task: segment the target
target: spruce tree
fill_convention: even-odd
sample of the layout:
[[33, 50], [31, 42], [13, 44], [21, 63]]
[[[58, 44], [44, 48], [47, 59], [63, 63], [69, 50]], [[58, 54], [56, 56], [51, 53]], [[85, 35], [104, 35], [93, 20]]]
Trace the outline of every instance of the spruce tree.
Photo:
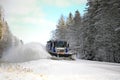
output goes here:
[[53, 35], [57, 38], [55, 39], [62, 40], [66, 40], [66, 30], [67, 26], [66, 28], [66, 23], [64, 19], [63, 15], [62, 15], [59, 20], [58, 22], [57, 29], [55, 31], [55, 35]]

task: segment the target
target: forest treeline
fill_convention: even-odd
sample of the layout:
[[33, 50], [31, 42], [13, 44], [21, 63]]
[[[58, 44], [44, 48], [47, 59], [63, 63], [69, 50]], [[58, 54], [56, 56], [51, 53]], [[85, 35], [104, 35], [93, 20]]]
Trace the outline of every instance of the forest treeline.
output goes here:
[[70, 12], [66, 20], [64, 17], [65, 16], [61, 16], [56, 27], [56, 31], [55, 29], [52, 33], [52, 39], [65, 40], [69, 42], [71, 50], [72, 50], [76, 51], [78, 59], [79, 58], [84, 59], [101, 61], [114, 62], [120, 62], [120, 0], [88, 0], [87, 4], [88, 8], [86, 9], [86, 13], [82, 17], [77, 9], [77, 12], [76, 10], [74, 15], [71, 13]]
[[9, 28], [7, 21], [6, 20], [5, 22], [3, 9], [0, 5], [0, 58], [1, 58], [4, 52], [5, 51], [10, 48], [13, 47], [17, 46], [21, 44], [22, 44], [22, 40], [20, 40], [15, 36], [12, 34]]

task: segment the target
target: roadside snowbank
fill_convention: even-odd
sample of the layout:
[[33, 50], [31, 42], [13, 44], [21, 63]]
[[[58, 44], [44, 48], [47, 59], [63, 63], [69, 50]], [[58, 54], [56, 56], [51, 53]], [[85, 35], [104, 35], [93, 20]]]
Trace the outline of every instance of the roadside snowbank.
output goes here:
[[3, 53], [3, 55], [1, 59], [2, 62], [24, 62], [33, 60], [42, 59], [50, 58], [51, 57], [46, 51], [44, 47], [39, 43], [27, 43], [29, 44], [22, 45], [15, 47], [13, 47]]

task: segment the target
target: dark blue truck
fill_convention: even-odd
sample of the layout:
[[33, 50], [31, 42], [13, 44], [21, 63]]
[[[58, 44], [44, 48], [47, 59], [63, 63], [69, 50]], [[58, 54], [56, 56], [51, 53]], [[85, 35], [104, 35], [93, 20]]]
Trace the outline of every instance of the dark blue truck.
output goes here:
[[57, 40], [51, 40], [47, 42], [46, 48], [49, 53], [53, 56], [58, 57], [56, 58], [63, 57], [67, 57], [68, 59], [68, 57], [72, 59], [75, 59], [75, 54], [71, 52], [70, 53], [69, 47], [69, 43], [68, 45], [67, 41]]

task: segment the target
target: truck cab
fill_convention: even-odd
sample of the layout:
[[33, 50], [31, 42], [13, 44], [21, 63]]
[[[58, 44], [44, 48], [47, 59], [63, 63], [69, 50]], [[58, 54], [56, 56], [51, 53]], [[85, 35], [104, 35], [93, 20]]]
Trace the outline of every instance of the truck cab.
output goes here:
[[67, 41], [57, 40], [51, 40], [47, 42], [46, 48], [49, 53], [53, 56], [59, 57], [57, 56], [62, 57], [68, 57], [72, 55], [72, 53], [69, 53], [69, 43], [68, 45]]

